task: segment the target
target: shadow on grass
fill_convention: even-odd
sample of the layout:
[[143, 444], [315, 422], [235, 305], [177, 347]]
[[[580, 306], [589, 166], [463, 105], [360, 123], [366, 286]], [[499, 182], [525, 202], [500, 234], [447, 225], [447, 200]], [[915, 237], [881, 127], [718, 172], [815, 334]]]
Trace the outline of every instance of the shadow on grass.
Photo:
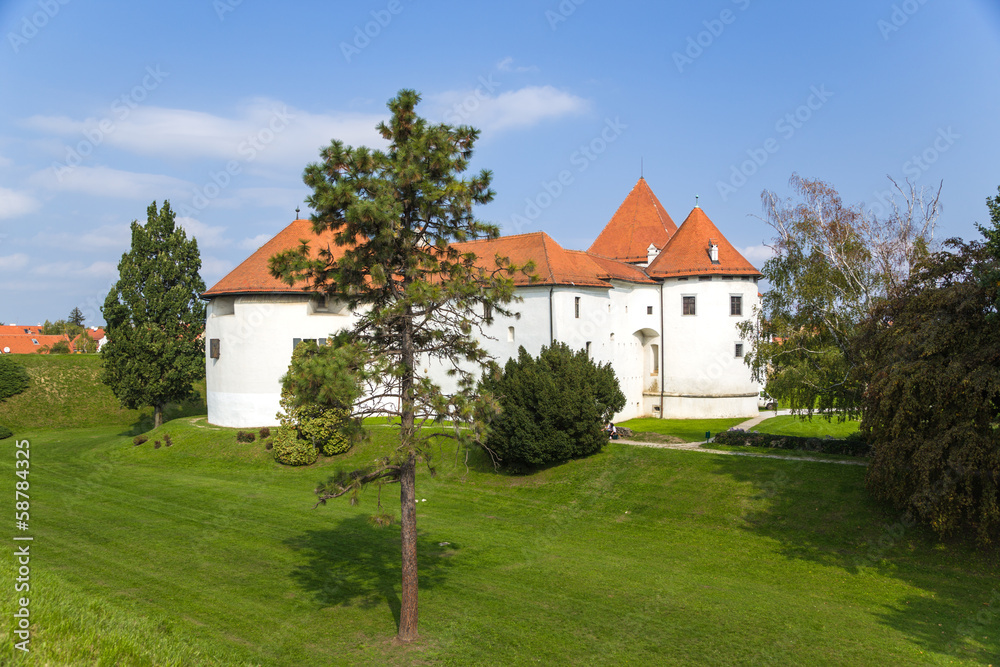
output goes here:
[[[385, 527], [373, 525], [367, 515], [356, 515], [338, 520], [330, 529], [308, 531], [286, 542], [290, 547], [306, 556], [306, 562], [294, 571], [293, 576], [300, 586], [311, 594], [320, 607], [358, 605], [364, 608], [370, 608], [384, 603], [389, 607], [398, 628], [400, 614], [401, 562], [399, 525]], [[421, 590], [435, 587], [445, 581], [450, 559], [458, 550], [458, 544], [442, 543], [425, 535], [419, 535], [417, 548], [419, 586]]]
[[[1000, 652], [1000, 557], [995, 550], [976, 549], [969, 539], [942, 543], [931, 530], [914, 524], [905, 514], [870, 499], [864, 487], [864, 468], [798, 461], [777, 461], [720, 456], [715, 458], [715, 473], [752, 485], [756, 492], [748, 501], [743, 516], [743, 529], [776, 542], [783, 556], [840, 568], [854, 576], [873, 577], [872, 586], [879, 586], [878, 578], [894, 578], [924, 592], [889, 601], [869, 613], [886, 625], [904, 634], [924, 650], [975, 662], [995, 664]], [[831, 594], [837, 594], [836, 585], [831, 581]]]

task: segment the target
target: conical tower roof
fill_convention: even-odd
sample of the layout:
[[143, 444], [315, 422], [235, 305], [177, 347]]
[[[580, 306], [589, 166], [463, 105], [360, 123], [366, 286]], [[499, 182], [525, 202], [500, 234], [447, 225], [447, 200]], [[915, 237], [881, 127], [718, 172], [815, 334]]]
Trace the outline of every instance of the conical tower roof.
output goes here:
[[[696, 206], [671, 238], [667, 245], [646, 269], [648, 276], [659, 278], [665, 277], [718, 274], [725, 275], [759, 275], [759, 271], [743, 257], [722, 234], [701, 208]], [[714, 244], [718, 246], [718, 259], [713, 262], [711, 247]]]
[[641, 177], [587, 252], [625, 262], [646, 262], [648, 258], [648, 248], [651, 244], [661, 251], [678, 228], [643, 178]]

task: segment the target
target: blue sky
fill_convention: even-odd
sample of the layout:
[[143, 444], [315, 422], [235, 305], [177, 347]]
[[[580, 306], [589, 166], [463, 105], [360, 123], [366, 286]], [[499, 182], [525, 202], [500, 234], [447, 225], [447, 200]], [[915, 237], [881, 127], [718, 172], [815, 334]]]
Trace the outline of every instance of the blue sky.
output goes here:
[[129, 222], [144, 219], [149, 202], [170, 199], [183, 224], [200, 242], [205, 283], [210, 286], [290, 221], [308, 193], [300, 178], [304, 168], [333, 137], [354, 145], [381, 145], [373, 126], [386, 115], [385, 102], [403, 87], [423, 94], [420, 113], [435, 121], [470, 124], [483, 129], [472, 167], [493, 170], [497, 199], [478, 213], [510, 233], [544, 230], [567, 248], [587, 248], [641, 174], [679, 225], [698, 201], [734, 245], [759, 267], [766, 258], [770, 229], [758, 219], [762, 189], [786, 194], [791, 173], [826, 180], [846, 199], [878, 209], [890, 176], [932, 188], [944, 182], [938, 237], [977, 237], [973, 222], [988, 220], [984, 201], [1000, 183], [1000, 6], [989, 0], [846, 0], [835, 4], [743, 0], [679, 3], [578, 0], [497, 3], [378, 1], [265, 3], [248, 0], [178, 0], [168, 3], [35, 0], [0, 5], [0, 322], [29, 324], [66, 317], [77, 306], [93, 324], [129, 241]]

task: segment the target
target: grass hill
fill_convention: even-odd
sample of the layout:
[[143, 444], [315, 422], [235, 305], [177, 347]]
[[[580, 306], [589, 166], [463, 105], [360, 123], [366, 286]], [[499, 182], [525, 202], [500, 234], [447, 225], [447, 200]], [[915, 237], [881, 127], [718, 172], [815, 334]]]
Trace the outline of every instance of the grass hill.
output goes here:
[[[137, 447], [116, 428], [31, 431], [32, 604], [33, 652], [26, 664], [188, 664], [211, 665], [400, 664], [913, 665], [995, 665], [1000, 643], [997, 555], [935, 541], [935, 537], [867, 499], [862, 467], [655, 449], [611, 443], [599, 454], [523, 475], [498, 474], [482, 456], [461, 457], [445, 444], [436, 457], [437, 476], [418, 471], [421, 641], [406, 647], [392, 643], [399, 612], [399, 529], [368, 522], [380, 499], [375, 489], [363, 494], [359, 507], [336, 501], [312, 510], [314, 484], [338, 466], [359, 467], [391, 447], [393, 431], [381, 430], [373, 443], [307, 468], [277, 466], [259, 443], [238, 444], [233, 429], [214, 427], [197, 417], [170, 421]], [[8, 624], [0, 624], [0, 664], [19, 664]], [[14, 480], [14, 444], [0, 440], [0, 477]], [[381, 495], [382, 506], [398, 513], [398, 487], [388, 486]], [[16, 563], [0, 558], [0, 578], [14, 581]], [[14, 595], [0, 596], [0, 615], [12, 619]], [[154, 447], [170, 433], [172, 446]]]
[[[26, 430], [107, 426], [115, 426], [139, 432], [152, 427], [152, 409], [130, 410], [122, 408], [110, 389], [99, 381], [102, 365], [101, 355], [32, 355], [13, 355], [26, 369], [31, 377], [31, 384], [25, 392], [0, 403], [0, 423], [15, 431], [15, 436]], [[206, 410], [202, 399], [191, 404], [168, 406], [167, 419], [190, 414], [203, 414]], [[198, 384], [200, 393], [204, 398], [204, 381]]]

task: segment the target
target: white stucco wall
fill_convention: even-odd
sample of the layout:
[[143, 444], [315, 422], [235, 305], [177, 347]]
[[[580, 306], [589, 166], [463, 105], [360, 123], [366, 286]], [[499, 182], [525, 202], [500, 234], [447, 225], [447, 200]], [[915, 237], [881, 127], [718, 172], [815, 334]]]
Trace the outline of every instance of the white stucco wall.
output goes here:
[[[286, 372], [291, 359], [294, 338], [324, 338], [334, 332], [350, 326], [354, 318], [347, 310], [337, 313], [318, 313], [307, 295], [249, 295], [234, 297], [217, 297], [209, 301], [206, 314], [206, 380], [209, 424], [234, 427], [251, 427], [277, 424], [280, 395], [280, 379]], [[220, 341], [219, 359], [210, 359], [212, 338]]]
[[[663, 384], [664, 400], [663, 416], [673, 418], [748, 417], [758, 414], [756, 399], [759, 389], [743, 359], [735, 354], [736, 343], [743, 343], [745, 354], [749, 349], [737, 329], [737, 323], [748, 319], [759, 300], [756, 283], [751, 279], [724, 280], [722, 276], [712, 276], [706, 281], [694, 276], [687, 280], [672, 278], [665, 281], [663, 286], [664, 338], [667, 342], [664, 352]], [[730, 296], [742, 296], [742, 316], [730, 315]], [[683, 296], [695, 296], [696, 314], [683, 315]]]

